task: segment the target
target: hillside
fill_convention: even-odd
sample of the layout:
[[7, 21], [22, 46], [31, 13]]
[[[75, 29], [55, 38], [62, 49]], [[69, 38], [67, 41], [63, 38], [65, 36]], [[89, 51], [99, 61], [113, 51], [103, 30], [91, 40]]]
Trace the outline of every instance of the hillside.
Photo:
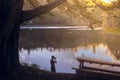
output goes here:
[[[28, 24], [36, 25], [53, 26], [65, 26], [63, 25], [67, 26], [71, 25], [72, 27], [72, 25], [79, 26], [89, 26], [90, 28], [97, 27], [119, 27], [120, 23], [119, 16], [120, 18], [119, 12], [120, 14], [120, 12], [119, 8], [116, 8], [112, 9], [108, 8], [108, 10], [105, 10], [99, 6], [100, 4], [99, 5], [94, 3], [92, 0], [68, 0], [68, 1], [60, 6], [59, 6], [51, 11], [46, 13], [47, 14], [40, 15], [39, 17], [32, 19], [32, 20], [25, 23], [23, 24], [30, 25]], [[41, 5], [41, 6], [49, 3], [54, 0], [25, 0], [24, 7], [23, 9], [30, 9]], [[107, 8], [105, 5], [102, 7]]]
[[[72, 16], [74, 15], [70, 15], [65, 11], [65, 7], [62, 7], [65, 5], [62, 5], [58, 7], [47, 13], [37, 17], [38, 18], [35, 18], [25, 23], [23, 24], [27, 25], [31, 24], [31, 22], [32, 20], [32, 25], [39, 25], [50, 26], [54, 25], [55, 26], [59, 26], [64, 25], [62, 26], [77, 25], [86, 25], [84, 20], [77, 20], [80, 18], [76, 17]], [[40, 5], [44, 5], [48, 3], [46, 0], [25, 0], [24, 7], [23, 9], [28, 10], [26, 9], [30, 9], [36, 7]]]

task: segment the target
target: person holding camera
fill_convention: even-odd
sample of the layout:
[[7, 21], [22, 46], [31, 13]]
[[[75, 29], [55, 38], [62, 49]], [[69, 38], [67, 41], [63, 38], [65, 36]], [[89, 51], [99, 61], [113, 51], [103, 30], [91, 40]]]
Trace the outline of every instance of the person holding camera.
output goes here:
[[56, 62], [57, 64], [56, 57], [52, 56], [51, 57], [50, 61], [51, 65], [51, 72], [56, 72], [55, 65]]

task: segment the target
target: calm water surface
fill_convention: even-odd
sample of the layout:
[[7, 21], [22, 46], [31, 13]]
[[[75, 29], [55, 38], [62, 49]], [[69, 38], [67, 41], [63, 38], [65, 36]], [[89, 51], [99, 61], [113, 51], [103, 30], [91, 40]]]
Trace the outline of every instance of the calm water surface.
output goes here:
[[[100, 30], [86, 30], [75, 28], [76, 29], [70, 28], [55, 28], [49, 29], [39, 28], [41, 29], [36, 28], [32, 29], [24, 28], [25, 29], [21, 29], [20, 34], [19, 45], [20, 61], [23, 65], [23, 63], [27, 63], [29, 65], [35, 64], [38, 65], [39, 68], [45, 70], [50, 71], [50, 59], [53, 54], [57, 59], [56, 70], [57, 72], [68, 73], [75, 73], [75, 71], [70, 68], [74, 68], [72, 67], [78, 68], [79, 66], [79, 62], [75, 59], [78, 58], [85, 58], [94, 59], [116, 63], [120, 63], [120, 36], [118, 35], [114, 35], [110, 34], [106, 35], [107, 34], [102, 34]], [[90, 65], [86, 63], [85, 65], [88, 66], [94, 66], [98, 67], [100, 65]], [[101, 67], [109, 69], [109, 66], [101, 66]], [[113, 70], [117, 70], [119, 68], [115, 67], [114, 66]]]

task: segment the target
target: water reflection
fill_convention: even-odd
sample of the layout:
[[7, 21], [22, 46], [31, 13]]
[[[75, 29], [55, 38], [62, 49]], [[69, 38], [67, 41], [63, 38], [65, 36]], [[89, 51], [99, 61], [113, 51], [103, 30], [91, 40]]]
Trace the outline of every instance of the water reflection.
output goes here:
[[76, 60], [76, 59], [75, 55], [71, 49], [67, 49], [63, 50], [64, 49], [59, 50], [57, 49], [53, 51], [48, 50], [50, 49], [43, 48], [42, 51], [39, 47], [36, 51], [36, 49], [34, 50], [30, 50], [30, 55], [29, 55], [27, 50], [22, 49], [20, 53], [21, 58], [21, 62], [24, 63], [31, 63], [39, 65], [41, 68], [42, 69], [50, 71], [50, 60], [52, 55], [56, 56], [57, 57], [56, 72], [61, 72], [70, 73], [74, 73], [74, 70], [70, 69], [73, 67], [77, 67], [79, 64]]
[[76, 54], [77, 52], [76, 57], [80, 58], [79, 57], [85, 58], [86, 60], [86, 58], [89, 59], [95, 59], [103, 61], [112, 62], [120, 63], [116, 57], [117, 56], [113, 55], [109, 48], [105, 45], [104, 44], [100, 44], [98, 45], [94, 46], [96, 45], [91, 45], [86, 48], [87, 47], [77, 47], [77, 49]]
[[76, 58], [83, 57], [93, 59], [97, 59], [116, 63], [120, 63], [120, 36], [116, 35], [109, 35], [101, 34], [100, 31], [91, 31], [71, 30], [57, 29], [51, 30], [53, 29], [36, 29], [30, 30], [24, 29], [26, 30], [21, 30], [19, 44], [20, 59], [21, 63], [24, 63], [35, 64], [39, 65], [41, 69], [47, 70], [50, 71], [50, 59], [52, 55], [56, 56], [57, 58], [56, 71], [59, 72], [74, 73], [74, 70], [70, 69], [73, 67], [79, 68], [79, 63], [76, 59]]

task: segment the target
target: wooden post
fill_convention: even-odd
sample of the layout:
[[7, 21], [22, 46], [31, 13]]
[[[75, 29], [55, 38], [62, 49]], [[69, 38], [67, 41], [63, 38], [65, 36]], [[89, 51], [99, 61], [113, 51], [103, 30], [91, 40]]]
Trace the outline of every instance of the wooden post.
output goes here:
[[80, 60], [80, 63], [79, 68], [83, 68], [84, 66], [84, 61], [82, 60]]

